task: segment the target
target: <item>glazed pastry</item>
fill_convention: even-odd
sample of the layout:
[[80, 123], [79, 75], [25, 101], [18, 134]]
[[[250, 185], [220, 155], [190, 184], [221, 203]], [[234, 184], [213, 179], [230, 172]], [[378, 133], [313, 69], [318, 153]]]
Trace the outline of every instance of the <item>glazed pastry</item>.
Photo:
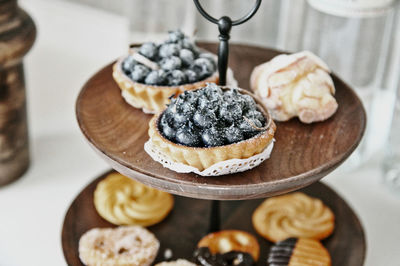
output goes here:
[[148, 187], [134, 180], [115, 172], [113, 172], [98, 184], [94, 193], [94, 204], [97, 211], [101, 217], [110, 222], [117, 225], [133, 225], [148, 226], [161, 222], [169, 213], [173, 207], [173, 196], [168, 193]]
[[211, 254], [224, 254], [232, 251], [236, 251], [245, 253], [249, 253], [256, 262], [259, 257], [259, 252], [260, 248], [257, 240], [254, 236], [246, 232], [238, 230], [223, 230], [217, 232], [211, 233], [202, 238], [199, 242], [198, 245], [199, 248], [206, 247], [210, 250]]
[[[184, 166], [189, 166], [201, 171], [219, 163], [225, 163], [232, 159], [249, 159], [249, 162], [235, 161], [233, 168], [228, 164], [223, 164], [219, 167], [232, 172], [243, 171], [256, 166], [269, 156], [272, 146], [273, 138], [276, 127], [266, 110], [253, 98], [251, 94], [241, 89], [223, 88], [211, 83], [205, 87], [197, 90], [187, 91], [171, 101], [167, 108], [161, 113], [153, 117], [149, 124], [150, 146], [165, 157], [161, 159], [154, 157], [145, 145], [145, 150], [155, 159], [167, 167], [178, 172], [183, 169], [170, 167], [166, 162], [174, 162]], [[269, 152], [260, 160], [251, 160], [252, 156], [263, 154]], [[218, 172], [218, 167], [211, 175], [223, 174], [225, 172]], [[239, 165], [247, 168], [239, 169]]]
[[286, 121], [297, 116], [302, 123], [309, 123], [326, 120], [336, 112], [338, 105], [334, 97], [335, 89], [328, 66], [318, 57], [311, 52], [305, 51], [289, 55], [280, 55], [267, 62], [256, 67], [251, 74], [251, 88], [256, 94], [260, 96], [264, 103], [270, 111], [274, 120], [281, 121]]
[[159, 247], [159, 242], [153, 234], [144, 228], [137, 226], [126, 226], [128, 227], [108, 228], [94, 228], [82, 235], [79, 241], [79, 256], [82, 262], [86, 265], [109, 265], [144, 266], [150, 265], [154, 260], [157, 254]]
[[215, 56], [200, 49], [185, 36], [180, 30], [175, 31], [170, 31], [168, 40], [159, 45], [151, 42], [142, 44], [138, 49], [132, 49], [132, 54], [118, 60], [113, 67], [113, 77], [122, 91], [122, 95], [127, 103], [137, 108], [142, 108], [145, 112], [154, 113], [163, 110], [172, 95], [177, 95], [184, 91], [198, 88], [204, 86], [206, 82], [218, 82], [218, 74], [216, 70], [216, 60]]
[[197, 265], [184, 259], [179, 259], [175, 261], [162, 262], [155, 265], [156, 266], [195, 266]]
[[278, 242], [271, 248], [268, 259], [268, 266], [295, 266], [299, 265], [316, 266], [331, 266], [331, 259], [329, 253], [323, 245], [317, 240], [302, 238], [290, 238], [283, 241]]
[[196, 249], [194, 253], [194, 257], [197, 264], [203, 266], [222, 266], [220, 265], [229, 266], [251, 266], [255, 264], [253, 257], [247, 252], [233, 251], [221, 254], [221, 253], [212, 254], [209, 249], [210, 248], [205, 247], [201, 247]]
[[281, 241], [290, 237], [296, 237], [311, 238], [319, 240], [327, 237], [334, 231], [334, 213], [319, 199], [310, 197], [305, 194], [300, 192], [270, 198], [265, 200], [254, 212], [252, 218], [252, 222], [255, 229], [261, 236], [273, 242]]

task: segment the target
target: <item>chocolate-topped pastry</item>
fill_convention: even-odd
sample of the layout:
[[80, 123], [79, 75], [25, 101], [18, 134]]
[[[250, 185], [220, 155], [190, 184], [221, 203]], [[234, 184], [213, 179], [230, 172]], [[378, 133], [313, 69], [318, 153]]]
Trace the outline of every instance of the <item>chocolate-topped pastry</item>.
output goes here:
[[[208, 175], [217, 175], [243, 171], [256, 166], [268, 157], [272, 149], [273, 136], [276, 128], [274, 122], [270, 118], [268, 112], [252, 94], [239, 88], [220, 87], [213, 83], [209, 83], [204, 87], [196, 90], [186, 91], [173, 99], [166, 109], [161, 113], [153, 117], [149, 124], [149, 132], [150, 140], [145, 146], [145, 150], [157, 161], [161, 162], [164, 166], [179, 172], [179, 168], [187, 169], [186, 165], [191, 166], [190, 171], [202, 171], [216, 164], [235, 159], [244, 160], [232, 162], [232, 167], [228, 165], [217, 165], [215, 169], [210, 170]], [[171, 167], [172, 163], [184, 164], [184, 166]], [[260, 158], [251, 158], [259, 155]], [[146, 147], [151, 144], [151, 149]], [[158, 158], [160, 153], [163, 158]], [[225, 173], [220, 171], [226, 169]]]
[[302, 238], [288, 238], [288, 239], [278, 242], [273, 246], [271, 247], [268, 259], [268, 266], [292, 266], [296, 265], [323, 266], [327, 266], [331, 265], [331, 261], [330, 256], [328, 252], [322, 245], [318, 240]]
[[209, 249], [210, 248], [205, 247], [201, 247], [196, 249], [194, 253], [195, 262], [199, 265], [204, 266], [251, 266], [255, 264], [255, 261], [249, 253], [236, 251], [231, 251], [226, 253], [222, 253], [212, 254]]
[[167, 40], [160, 44], [152, 42], [147, 42], [141, 45], [133, 46], [129, 55], [124, 57], [117, 61], [113, 68], [113, 75], [114, 79], [118, 84], [122, 91], [122, 95], [128, 103], [137, 108], [141, 108], [145, 111], [154, 113], [162, 110], [169, 101], [171, 95], [176, 95], [184, 91], [198, 88], [205, 85], [206, 82], [218, 82], [218, 76], [216, 64], [217, 56], [200, 49], [186, 36], [179, 30], [169, 32]]

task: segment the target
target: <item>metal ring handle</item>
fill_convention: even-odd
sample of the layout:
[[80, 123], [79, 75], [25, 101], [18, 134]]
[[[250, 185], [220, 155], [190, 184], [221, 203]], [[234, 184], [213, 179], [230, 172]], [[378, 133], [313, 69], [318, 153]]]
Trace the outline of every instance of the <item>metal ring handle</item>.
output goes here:
[[[248, 14], [239, 19], [232, 21], [232, 26], [240, 25], [241, 24], [249, 20], [257, 11], [261, 4], [262, 0], [256, 0], [255, 4]], [[200, 0], [193, 0], [196, 6], [199, 11], [206, 19], [215, 24], [219, 24], [218, 23], [219, 20], [213, 17], [206, 12], [201, 5], [199, 1]]]

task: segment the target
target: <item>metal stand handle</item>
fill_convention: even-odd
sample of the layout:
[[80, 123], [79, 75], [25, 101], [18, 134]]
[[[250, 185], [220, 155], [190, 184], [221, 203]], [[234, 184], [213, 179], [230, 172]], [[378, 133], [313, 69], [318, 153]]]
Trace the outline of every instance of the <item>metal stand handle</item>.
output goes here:
[[213, 23], [218, 25], [219, 33], [220, 31], [219, 40], [220, 40], [218, 48], [218, 61], [219, 81], [219, 85], [226, 85], [226, 74], [228, 63], [229, 47], [230, 31], [233, 26], [239, 25], [249, 20], [257, 11], [262, 1], [263, 0], [256, 0], [256, 1], [252, 9], [246, 15], [241, 18], [237, 20], [232, 21], [228, 16], [224, 16], [219, 19], [217, 19], [209, 15], [203, 8], [198, 0], [193, 0], [199, 12], [208, 20]]
[[[213, 23], [218, 25], [219, 33], [220, 31], [219, 40], [220, 40], [218, 48], [218, 61], [219, 81], [219, 85], [226, 86], [226, 75], [228, 63], [229, 47], [230, 31], [233, 26], [239, 25], [249, 20], [257, 11], [261, 4], [262, 0], [256, 0], [256, 1], [253, 7], [248, 13], [248, 14], [237, 20], [232, 21], [228, 16], [224, 16], [219, 19], [217, 19], [209, 15], [203, 8], [199, 2], [199, 0], [193, 0], [199, 12], [208, 20]], [[214, 232], [220, 230], [220, 202], [216, 200], [212, 200], [211, 204], [209, 232]]]

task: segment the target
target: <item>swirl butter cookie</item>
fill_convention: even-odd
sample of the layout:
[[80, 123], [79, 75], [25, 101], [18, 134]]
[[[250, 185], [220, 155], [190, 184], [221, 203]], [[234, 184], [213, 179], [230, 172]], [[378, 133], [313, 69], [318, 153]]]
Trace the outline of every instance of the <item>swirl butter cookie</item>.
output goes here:
[[94, 193], [94, 204], [97, 211], [101, 217], [110, 222], [117, 225], [132, 225], [149, 226], [157, 223], [163, 220], [171, 210], [173, 206], [173, 196], [169, 194], [146, 186], [138, 182], [124, 176], [118, 173], [111, 173], [103, 180], [98, 184]]
[[144, 228], [139, 226], [125, 226], [127, 227], [109, 228], [94, 228], [82, 235], [79, 241], [79, 256], [82, 262], [87, 265], [108, 265], [145, 266], [150, 265], [154, 260], [157, 254], [159, 247], [159, 242], [153, 234]]
[[252, 218], [252, 222], [255, 229], [261, 236], [273, 242], [281, 241], [290, 237], [298, 237], [311, 238], [319, 240], [327, 237], [334, 231], [334, 214], [321, 200], [307, 196], [303, 193], [297, 192], [291, 194], [269, 198], [262, 203], [254, 212]]
[[317, 240], [302, 238], [290, 238], [283, 241], [278, 242], [271, 248], [268, 259], [268, 266], [295, 266], [299, 265], [318, 266], [331, 266], [331, 259], [329, 253], [323, 245]]

